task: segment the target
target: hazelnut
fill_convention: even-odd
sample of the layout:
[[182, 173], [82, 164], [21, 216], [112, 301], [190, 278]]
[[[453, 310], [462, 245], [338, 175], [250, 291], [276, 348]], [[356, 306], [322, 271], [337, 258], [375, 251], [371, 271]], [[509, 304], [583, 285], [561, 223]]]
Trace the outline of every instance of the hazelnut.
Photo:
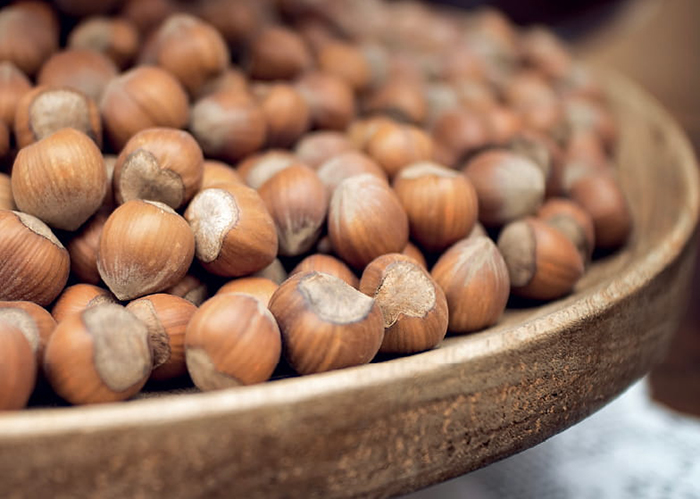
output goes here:
[[618, 134], [617, 125], [610, 111], [600, 102], [593, 99], [582, 97], [570, 97], [564, 101], [564, 107], [567, 121], [571, 130], [594, 133], [599, 138], [607, 150], [611, 150], [617, 140]]
[[366, 146], [366, 151], [387, 173], [391, 177], [395, 176], [401, 169], [415, 162], [431, 160], [433, 153], [433, 142], [430, 136], [421, 129], [410, 125], [396, 125], [390, 126], [381, 126], [371, 137]]
[[180, 281], [171, 287], [165, 290], [165, 293], [183, 298], [197, 306], [200, 306], [205, 300], [209, 298], [209, 293], [207, 284], [192, 274], [188, 274]]
[[317, 58], [319, 69], [327, 73], [338, 76], [351, 86], [354, 91], [358, 92], [367, 88], [371, 81], [371, 70], [368, 62], [362, 51], [357, 47], [351, 44], [338, 41], [330, 41], [319, 48]]
[[23, 3], [19, 3], [0, 9], [0, 61], [8, 61], [12, 63], [24, 73], [31, 76], [37, 72], [47, 58], [58, 49], [59, 42], [58, 24], [55, 14], [50, 6], [33, 2]]
[[15, 210], [16, 208], [12, 194], [11, 185], [11, 180], [10, 176], [4, 173], [0, 173], [0, 210]]
[[411, 238], [428, 251], [435, 252], [442, 250], [468, 235], [476, 222], [478, 213], [478, 201], [476, 192], [470, 181], [461, 173], [431, 162], [415, 163], [399, 172], [394, 179], [393, 187], [408, 217]]
[[560, 146], [548, 135], [532, 130], [522, 130], [508, 141], [507, 147], [515, 153], [529, 158], [535, 162], [541, 169], [546, 180], [545, 194], [549, 197], [556, 196], [560, 196], [563, 192], [564, 158], [564, 153]]
[[239, 91], [225, 90], [204, 97], [196, 102], [192, 109], [191, 119], [189, 127], [206, 155], [219, 158], [225, 161], [233, 162], [254, 152], [262, 147], [266, 139], [266, 126], [265, 115], [263, 111], [249, 94]]
[[13, 126], [15, 117], [16, 107], [22, 96], [31, 90], [32, 85], [27, 76], [10, 61], [2, 61], [0, 64], [0, 119], [8, 128]]
[[186, 374], [187, 370], [185, 360], [184, 344], [186, 327], [197, 309], [195, 305], [185, 299], [168, 294], [154, 294], [132, 301], [125, 308], [147, 326], [153, 358], [153, 369], [149, 379], [162, 380], [172, 379]]
[[35, 303], [27, 301], [2, 301], [0, 304], [0, 323], [8, 324], [20, 330], [27, 340], [35, 356], [37, 363], [37, 367], [42, 362], [45, 347], [57, 323], [48, 311]]
[[271, 147], [288, 147], [295, 143], [309, 128], [311, 123], [311, 116], [309, 107], [306, 101], [294, 87], [288, 84], [278, 84], [268, 85], [258, 84], [252, 89], [258, 98], [265, 117], [267, 128], [267, 145]]
[[235, 92], [241, 92], [245, 93], [249, 92], [249, 84], [246, 75], [238, 68], [233, 66], [229, 66], [216, 77], [210, 79], [202, 85], [196, 95], [197, 98], [202, 98], [206, 96], [220, 92], [228, 91]]
[[489, 138], [490, 143], [501, 146], [505, 145], [520, 133], [523, 129], [522, 121], [519, 115], [507, 106], [497, 105], [486, 111], [483, 118]]
[[249, 73], [252, 78], [264, 80], [291, 80], [309, 68], [312, 63], [311, 53], [301, 37], [295, 31], [279, 26], [270, 26], [262, 30], [250, 43], [249, 64]]
[[44, 371], [49, 382], [57, 394], [72, 404], [106, 403], [128, 399], [140, 391], [151, 373], [152, 357], [148, 329], [142, 322], [120, 305], [114, 304], [101, 304], [68, 316], [57, 325], [46, 349], [44, 361]]
[[258, 271], [270, 264], [277, 255], [278, 241], [274, 222], [259, 194], [254, 190], [241, 184], [229, 184], [200, 191], [190, 203], [185, 213], [185, 217], [189, 223], [195, 236], [197, 257], [205, 269], [218, 275], [229, 276], [242, 276]]
[[195, 139], [187, 132], [181, 130], [166, 128], [149, 128], [141, 131], [131, 137], [121, 152], [114, 166], [113, 180], [115, 200], [120, 204], [133, 199], [145, 199], [162, 202], [175, 209], [184, 206], [200, 188], [203, 174], [203, 154]]
[[104, 90], [100, 106], [106, 132], [115, 148], [119, 151], [133, 135], [146, 128], [159, 127], [183, 128], [189, 121], [189, 106], [187, 94], [178, 81], [165, 70], [155, 67], [142, 66], [131, 69], [111, 81]]
[[482, 236], [473, 236], [458, 242], [443, 253], [431, 270], [431, 275], [444, 292], [447, 300], [449, 312], [449, 330], [455, 333], [466, 333], [476, 331], [497, 323], [505, 309], [508, 300], [510, 285], [508, 268], [498, 249], [490, 238]]
[[405, 247], [400, 253], [404, 255], [414, 259], [416, 261], [424, 268], [426, 269], [428, 268], [427, 263], [425, 257], [418, 247], [413, 244], [409, 241]]
[[490, 139], [486, 123], [482, 116], [466, 109], [455, 109], [443, 113], [436, 120], [433, 126], [432, 133], [434, 140], [448, 150], [454, 160], [450, 162], [450, 166], [454, 165], [464, 158], [487, 145]]
[[428, 107], [425, 90], [422, 84], [413, 80], [407, 79], [393, 78], [371, 93], [365, 103], [365, 111], [369, 113], [381, 113], [389, 116], [399, 121], [416, 124], [420, 124], [425, 121], [428, 111]]
[[95, 215], [84, 224], [67, 242], [66, 247], [70, 255], [71, 271], [81, 282], [92, 284], [99, 284], [101, 280], [97, 267], [97, 255], [99, 244], [99, 239], [109, 214], [104, 211], [98, 211]]
[[129, 19], [122, 17], [107, 18], [95, 16], [83, 20], [71, 30], [67, 42], [68, 48], [90, 50], [101, 53], [112, 60], [120, 68], [126, 68], [135, 57], [139, 49], [140, 37], [135, 25]]
[[20, 150], [14, 163], [11, 179], [13, 196], [16, 204], [21, 211], [36, 216], [54, 228], [69, 230], [75, 230], [87, 220], [102, 204], [107, 188], [107, 174], [100, 151], [93, 141], [84, 134], [72, 128], [64, 128]]
[[524, 62], [539, 69], [548, 77], [556, 79], [565, 77], [571, 71], [572, 65], [572, 58], [569, 52], [560, 41], [553, 33], [546, 29], [539, 27], [538, 28], [530, 29], [521, 36], [521, 49]]
[[235, 279], [226, 283], [218, 290], [217, 295], [235, 293], [250, 295], [257, 299], [265, 306], [267, 306], [271, 297], [280, 285], [267, 278], [250, 276]]
[[397, 196], [385, 182], [370, 174], [364, 174], [347, 178], [339, 185], [332, 196], [328, 214], [328, 231], [334, 251], [346, 262], [353, 267], [361, 269], [375, 258], [386, 253], [401, 252], [408, 242], [408, 218]]
[[37, 374], [37, 365], [34, 353], [28, 341], [21, 331], [17, 327], [0, 320], [0, 411], [21, 409], [25, 407], [34, 388]]
[[295, 164], [299, 164], [298, 158], [288, 150], [274, 149], [252, 155], [243, 160], [237, 167], [237, 171], [246, 185], [255, 189], [259, 189], [264, 183], [277, 173], [286, 168]]
[[396, 126], [397, 123], [392, 119], [382, 114], [360, 119], [354, 120], [349, 126], [347, 130], [347, 137], [354, 148], [365, 151], [369, 141], [376, 132], [381, 128], [385, 126], [390, 127]]
[[524, 156], [505, 150], [494, 149], [479, 154], [467, 163], [464, 172], [475, 188], [477, 193], [479, 204], [479, 221], [487, 227], [497, 227], [519, 218], [535, 213], [544, 200], [545, 186], [545, 179], [542, 171], [535, 162]]
[[590, 261], [595, 244], [595, 236], [593, 222], [589, 214], [575, 202], [564, 198], [551, 198], [542, 205], [537, 214], [537, 218], [556, 229], [566, 236], [575, 246], [581, 255], [584, 263]]
[[101, 148], [102, 142], [102, 131], [99, 111], [94, 101], [80, 91], [65, 87], [53, 87], [39, 86], [24, 94], [17, 105], [14, 123], [14, 129], [18, 147], [23, 148], [64, 128], [69, 127], [82, 132], [89, 137]]
[[316, 169], [320, 167], [323, 163], [333, 157], [342, 153], [356, 150], [355, 146], [349, 141], [345, 134], [335, 131], [317, 131], [305, 135], [296, 145], [294, 152], [298, 160], [310, 167]]
[[371, 262], [363, 272], [359, 288], [361, 292], [375, 299], [382, 312], [385, 330], [382, 344], [380, 348], [380, 352], [408, 354], [431, 349], [441, 342], [446, 335], [448, 324], [448, 307], [444, 292], [432, 278], [426, 269], [410, 257], [395, 253], [381, 256]]
[[550, 132], [563, 122], [564, 116], [563, 105], [551, 86], [540, 73], [530, 70], [524, 70], [512, 76], [503, 90], [506, 102], [512, 106], [521, 116], [526, 126], [530, 127], [543, 132]]
[[236, 169], [225, 163], [213, 160], [204, 160], [202, 167], [202, 182], [199, 190], [201, 190], [221, 184], [236, 183], [242, 183], [243, 181]]
[[25, 213], [0, 210], [0, 254], [4, 255], [0, 263], [0, 282], [4, 283], [0, 288], [0, 300], [17, 301], [32, 301], [40, 305], [45, 306], [52, 302], [65, 286], [69, 273], [70, 265], [68, 252], [48, 227], [40, 219]]
[[42, 67], [37, 78], [37, 83], [42, 86], [65, 87], [77, 90], [91, 99], [95, 102], [99, 102], [105, 87], [119, 72], [114, 62], [105, 55], [89, 49], [73, 49], [58, 52], [48, 59]]
[[355, 100], [352, 88], [342, 79], [330, 73], [319, 71], [312, 71], [304, 74], [296, 83], [296, 88], [306, 100], [310, 110], [312, 124], [315, 128], [333, 130], [345, 130], [349, 124], [355, 117], [356, 111]]
[[284, 282], [271, 298], [269, 308], [279, 325], [284, 345], [284, 354], [292, 368], [300, 374], [318, 373], [368, 363], [378, 352], [384, 336], [384, 323], [381, 310], [375, 300], [363, 294], [337, 277], [317, 272], [296, 274]]
[[65, 288], [54, 304], [51, 313], [56, 322], [61, 322], [67, 317], [76, 313], [79, 313], [91, 307], [108, 303], [117, 303], [117, 300], [111, 292], [103, 288], [90, 284], [79, 283]]
[[287, 279], [288, 275], [284, 267], [279, 259], [275, 258], [269, 265], [251, 275], [257, 277], [263, 277], [268, 279], [274, 282], [279, 285]]
[[236, 47], [250, 40], [262, 26], [265, 20], [260, 7], [261, 3], [255, 0], [200, 0], [191, 4], [196, 15], [213, 25], [231, 47]]
[[290, 272], [290, 276], [301, 273], [314, 271], [334, 276], [344, 281], [354, 288], [359, 289], [359, 279], [347, 265], [340, 260], [330, 255], [316, 253], [305, 258]]
[[208, 23], [188, 14], [178, 13], [170, 16], [161, 24], [155, 35], [156, 52], [155, 57], [157, 65], [168, 71], [178, 79], [191, 95], [198, 93], [206, 82], [216, 77], [224, 71], [229, 63], [230, 55], [225, 41], [219, 32]]
[[172, 13], [177, 9], [174, 0], [125, 0], [120, 11], [122, 16], [132, 23], [142, 35], [153, 31]]
[[344, 180], [355, 175], [364, 174], [372, 174], [383, 180], [387, 181], [387, 174], [375, 161], [365, 154], [358, 151], [351, 151], [335, 155], [324, 162], [317, 170], [318, 176], [321, 181], [325, 186], [330, 197], [338, 185]]
[[187, 368], [194, 383], [200, 390], [207, 391], [258, 383], [268, 380], [279, 362], [281, 351], [281, 342], [280, 331], [274, 318], [261, 301], [249, 295], [241, 294], [221, 294], [210, 299], [201, 306], [192, 317], [186, 331], [185, 342], [185, 351]]
[[141, 200], [131, 200], [122, 205], [111, 214], [105, 223], [100, 237], [97, 264], [100, 275], [109, 288], [119, 300], [128, 300], [167, 289], [182, 279], [187, 272], [194, 256], [194, 237], [187, 222], [171, 208], [160, 202]]
[[513, 222], [504, 227], [498, 238], [498, 247], [507, 265], [510, 278], [512, 293], [522, 297], [541, 300], [552, 300], [568, 294], [583, 274], [584, 270], [583, 259], [574, 244], [558, 230], [532, 217]]
[[302, 165], [293, 165], [278, 172], [268, 180], [259, 188], [258, 192], [273, 220], [277, 231], [279, 247], [279, 254], [285, 256], [296, 256], [304, 253], [313, 247], [319, 236], [326, 218], [328, 207], [328, 198], [325, 187], [314, 170]]

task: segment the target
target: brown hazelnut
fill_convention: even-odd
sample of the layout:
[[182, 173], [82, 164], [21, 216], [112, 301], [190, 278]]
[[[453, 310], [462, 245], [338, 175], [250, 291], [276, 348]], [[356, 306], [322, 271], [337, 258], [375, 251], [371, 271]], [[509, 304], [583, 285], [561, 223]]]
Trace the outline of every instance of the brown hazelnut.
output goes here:
[[482, 236], [474, 236], [460, 241], [444, 252], [431, 270], [432, 277], [444, 291], [447, 300], [449, 312], [449, 330], [455, 333], [466, 333], [476, 331], [497, 323], [506, 307], [509, 295], [510, 284], [507, 266], [498, 249], [490, 238]]
[[210, 79], [202, 85], [196, 95], [197, 99], [213, 94], [226, 91], [247, 93], [249, 90], [249, 83], [246, 76], [241, 69], [233, 66], [229, 66], [216, 77]]
[[273, 261], [277, 254], [278, 242], [274, 221], [268, 212], [262, 199], [256, 191], [242, 184], [230, 184], [200, 191], [190, 203], [185, 213], [185, 217], [189, 223], [195, 236], [197, 257], [205, 269], [218, 275], [235, 277], [249, 274], [262, 269]]
[[45, 306], [52, 302], [65, 286], [69, 275], [70, 265], [68, 252], [48, 227], [40, 219], [25, 213], [0, 210], [0, 254], [4, 255], [0, 263], [0, 282], [4, 283], [0, 288], [0, 300], [17, 301], [32, 301], [40, 305]]
[[296, 88], [306, 100], [310, 110], [312, 123], [315, 128], [333, 130], [345, 130], [349, 124], [355, 117], [356, 111], [355, 100], [352, 88], [342, 79], [330, 73], [319, 71], [312, 71], [304, 74], [296, 83]]
[[59, 296], [53, 306], [51, 313], [56, 322], [61, 322], [67, 317], [76, 313], [79, 313], [91, 307], [108, 303], [117, 303], [117, 300], [111, 292], [101, 287], [90, 284], [79, 283], [65, 288]]
[[523, 71], [510, 78], [504, 90], [505, 99], [521, 116], [526, 126], [542, 132], [551, 132], [564, 122], [564, 110], [561, 102], [551, 86], [540, 74], [533, 71]]
[[100, 275], [109, 288], [119, 300], [130, 300], [144, 295], [162, 291], [174, 285], [185, 276], [193, 259], [194, 253], [194, 237], [187, 222], [171, 208], [159, 202], [142, 200], [131, 200], [122, 205], [111, 214], [105, 223], [100, 237], [97, 264]]
[[572, 129], [568, 136], [564, 152], [564, 163], [562, 177], [562, 183], [565, 191], [580, 174], [592, 171], [607, 171], [609, 168], [609, 160], [601, 139], [598, 134], [590, 130], [576, 129]]
[[99, 244], [99, 239], [109, 214], [104, 211], [98, 211], [95, 215], [84, 224], [68, 241], [66, 247], [70, 255], [71, 271], [81, 282], [92, 284], [99, 284], [101, 279], [97, 266], [97, 255]]
[[312, 168], [317, 169], [326, 161], [333, 157], [342, 153], [356, 150], [356, 148], [348, 139], [345, 134], [335, 131], [317, 131], [305, 135], [296, 145], [294, 152], [299, 161]]
[[269, 308], [277, 320], [282, 334], [285, 356], [293, 369], [300, 374], [318, 373], [368, 363], [378, 352], [384, 336], [384, 323], [381, 310], [375, 300], [363, 294], [337, 277], [317, 272], [296, 274], [284, 282], [271, 298]]
[[[118, 75], [118, 70], [114, 62], [105, 55], [90, 49], [74, 49], [58, 52], [49, 58], [42, 67], [37, 78], [37, 83], [42, 86], [61, 87], [71, 88], [82, 93], [97, 103], [100, 102], [103, 91], [107, 84]], [[45, 112], [61, 112], [51, 109]]]
[[199, 306], [209, 298], [209, 292], [207, 284], [197, 277], [191, 274], [188, 274], [180, 281], [171, 287], [165, 290], [165, 293], [183, 298], [197, 306]]
[[479, 154], [467, 163], [464, 172], [475, 188], [478, 196], [479, 204], [479, 221], [487, 227], [497, 227], [519, 218], [535, 213], [544, 200], [545, 186], [545, 179], [542, 171], [535, 162], [527, 157], [505, 150], [494, 149]]
[[522, 130], [517, 134], [507, 143], [507, 147], [517, 154], [528, 157], [536, 163], [541, 169], [546, 180], [546, 184], [545, 193], [547, 197], [559, 196], [563, 194], [564, 157], [564, 153], [560, 146], [548, 135], [532, 130]]
[[351, 44], [338, 41], [330, 41], [319, 48], [317, 58], [319, 69], [330, 74], [334, 74], [342, 79], [352, 87], [354, 91], [358, 92], [367, 88], [371, 81], [371, 70], [368, 62], [362, 51], [357, 47]]
[[281, 342], [280, 331], [274, 318], [261, 301], [249, 295], [241, 294], [223, 294], [212, 297], [195, 312], [186, 330], [185, 347], [187, 368], [192, 379], [199, 389], [205, 391], [221, 389], [264, 382], [269, 379], [278, 363], [281, 355]]
[[445, 112], [436, 119], [432, 131], [433, 139], [448, 149], [455, 161], [450, 162], [450, 166], [458, 162], [463, 158], [487, 145], [490, 140], [486, 122], [481, 115], [466, 109], [456, 109]]
[[60, 229], [75, 230], [87, 220], [102, 204], [107, 188], [107, 174], [101, 153], [93, 141], [84, 134], [74, 129], [64, 128], [20, 150], [14, 163], [11, 179], [13, 196], [16, 204], [21, 211], [36, 216], [51, 226]]
[[121, 152], [114, 167], [113, 182], [115, 199], [120, 204], [133, 199], [145, 199], [162, 202], [175, 209], [184, 206], [200, 188], [203, 174], [203, 154], [196, 140], [186, 131], [168, 128], [151, 128], [140, 131], [131, 137]]
[[266, 20], [261, 8], [261, 3], [256, 0], [201, 0], [191, 3], [195, 14], [214, 26], [226, 40], [230, 47], [237, 47], [253, 38], [262, 26]]
[[316, 253], [305, 258], [290, 272], [290, 276], [302, 273], [315, 271], [331, 275], [341, 279], [353, 287], [359, 289], [359, 279], [347, 265], [340, 260], [330, 255]]
[[417, 124], [421, 124], [427, 118], [428, 108], [425, 91], [421, 83], [408, 79], [393, 78], [374, 91], [365, 102], [365, 111], [369, 113], [381, 113], [389, 116], [399, 121]]
[[446, 335], [448, 324], [448, 307], [444, 292], [432, 278], [426, 269], [410, 257], [395, 253], [381, 256], [371, 262], [363, 272], [359, 288], [361, 292], [374, 298], [382, 311], [385, 331], [380, 351], [387, 353], [400, 353], [405, 354], [418, 352], [430, 349], [439, 344]]
[[280, 285], [267, 278], [251, 276], [234, 279], [225, 284], [218, 290], [217, 295], [235, 293], [250, 295], [257, 299], [265, 306], [267, 306], [271, 297]]
[[10, 324], [20, 330], [27, 340], [35, 356], [38, 367], [43, 360], [44, 350], [46, 345], [57, 323], [48, 311], [35, 303], [27, 301], [2, 301], [0, 304], [0, 323]]
[[470, 181], [461, 173], [432, 162], [421, 162], [413, 164], [399, 172], [394, 179], [393, 187], [408, 217], [411, 238], [429, 252], [441, 251], [469, 234], [477, 220], [478, 210], [478, 201], [476, 192]]
[[27, 339], [17, 327], [2, 321], [0, 325], [0, 411], [17, 410], [25, 407], [34, 388], [37, 374], [37, 365], [34, 353]]
[[33, 76], [49, 56], [58, 49], [59, 42], [58, 23], [55, 14], [50, 6], [36, 2], [28, 2], [24, 4], [19, 3], [0, 9], [0, 61], [8, 61], [12, 63], [27, 75]]
[[24, 73], [20, 70], [10, 61], [2, 61], [0, 64], [0, 119], [8, 128], [13, 126], [17, 104], [25, 93], [30, 91], [32, 87], [31, 83]]
[[84, 19], [70, 32], [67, 43], [68, 48], [90, 50], [101, 53], [112, 60], [120, 68], [126, 68], [135, 57], [139, 49], [140, 39], [139, 33], [134, 23], [124, 17], [116, 17], [110, 18], [97, 16]]
[[314, 170], [302, 165], [293, 165], [278, 172], [268, 180], [259, 188], [258, 192], [273, 220], [277, 231], [279, 247], [279, 254], [285, 256], [295, 256], [300, 255], [312, 248], [319, 236], [326, 218], [328, 207], [328, 197], [325, 187]]
[[505, 145], [520, 133], [523, 129], [523, 125], [521, 116], [507, 106], [497, 105], [484, 112], [483, 118], [487, 131], [490, 143], [500, 146]]
[[607, 150], [611, 150], [616, 142], [618, 135], [617, 125], [611, 113], [603, 103], [593, 99], [582, 97], [571, 97], [564, 100], [564, 107], [567, 121], [571, 130], [578, 131], [591, 132], [597, 135]]
[[370, 174], [364, 174], [345, 179], [336, 189], [331, 199], [328, 216], [328, 230], [334, 251], [346, 262], [353, 267], [361, 269], [375, 258], [386, 253], [401, 252], [408, 242], [408, 218], [397, 196], [385, 182]]
[[204, 160], [203, 165], [202, 180], [200, 190], [201, 190], [221, 184], [236, 183], [242, 183], [243, 181], [236, 169], [225, 163], [213, 160]]
[[498, 238], [498, 248], [502, 254], [508, 268], [512, 292], [518, 296], [541, 300], [549, 300], [561, 297], [569, 293], [583, 274], [584, 270], [583, 259], [574, 244], [561, 232], [539, 220], [530, 217], [513, 222], [504, 227]]
[[412, 258], [419, 263], [422, 267], [426, 269], [428, 268], [427, 263], [425, 257], [421, 251], [417, 246], [413, 244], [409, 241], [406, 246], [400, 253], [411, 258]]
[[188, 14], [178, 13], [171, 15], [161, 24], [156, 33], [155, 63], [175, 76], [188, 91], [192, 95], [197, 94], [205, 83], [222, 73], [229, 64], [230, 55], [225, 41], [216, 29], [208, 23]]
[[172, 0], [124, 0], [120, 13], [135, 26], [140, 33], [145, 34], [150, 32], [157, 28], [168, 16], [176, 10], [175, 2]]
[[225, 161], [234, 162], [256, 151], [262, 147], [266, 139], [266, 124], [264, 112], [250, 95], [241, 91], [225, 90], [204, 97], [196, 102], [193, 106], [189, 128], [201, 146], [206, 156], [219, 158]]
[[4, 173], [0, 173], [0, 210], [15, 210], [16, 208], [12, 194], [11, 185], [11, 180], [10, 176]]
[[415, 162], [431, 160], [433, 153], [433, 142], [430, 136], [421, 129], [410, 125], [398, 125], [391, 126], [381, 126], [371, 137], [366, 146], [367, 153], [393, 178], [401, 169]]
[[575, 202], [564, 198], [551, 198], [542, 205], [537, 214], [537, 218], [558, 230], [563, 234], [574, 244], [581, 255], [584, 264], [590, 261], [595, 244], [595, 235], [593, 222], [589, 214]]
[[189, 121], [189, 106], [187, 94], [178, 81], [165, 70], [155, 67], [142, 66], [131, 69], [111, 81], [104, 90], [100, 106], [106, 132], [113, 146], [119, 151], [133, 135], [146, 128], [159, 127], [183, 128]]
[[102, 142], [102, 130], [99, 110], [93, 100], [81, 92], [67, 87], [55, 87], [39, 86], [24, 94], [17, 105], [14, 123], [14, 129], [18, 147], [23, 148], [64, 128], [69, 127], [82, 132], [89, 137], [101, 148]]
[[44, 361], [44, 371], [49, 382], [57, 394], [72, 404], [106, 403], [128, 399], [140, 391], [151, 373], [152, 357], [148, 329], [142, 322], [120, 305], [114, 304], [101, 304], [68, 316], [57, 325], [46, 349]]
[[565, 77], [571, 70], [572, 66], [572, 57], [569, 52], [559, 39], [550, 31], [540, 27], [530, 29], [521, 36], [521, 44], [522, 56], [525, 63], [537, 68], [550, 78], [556, 79]]
[[267, 145], [271, 147], [288, 147], [295, 143], [309, 128], [311, 123], [311, 116], [309, 107], [306, 101], [294, 87], [288, 84], [274, 84], [270, 85], [258, 84], [252, 88], [258, 98], [265, 117], [267, 128]]
[[271, 26], [262, 30], [250, 43], [249, 64], [249, 73], [253, 79], [270, 80], [291, 80], [309, 68], [312, 64], [312, 56], [304, 41], [295, 31], [279, 26]]
[[236, 169], [245, 184], [255, 189], [259, 189], [264, 183], [277, 173], [286, 168], [295, 164], [299, 164], [299, 159], [289, 151], [280, 149], [273, 149], [249, 156], [244, 160], [239, 163]]
[[365, 150], [369, 141], [376, 132], [384, 126], [391, 127], [398, 125], [394, 120], [382, 114], [360, 119], [354, 120], [349, 126], [347, 130], [347, 137], [352, 145], [359, 150]]
[[153, 357], [153, 369], [149, 379], [158, 380], [174, 379], [187, 373], [184, 348], [185, 332], [188, 324], [197, 309], [195, 305], [185, 299], [169, 294], [153, 294], [131, 301], [125, 308], [148, 327], [149, 339]]
[[330, 197], [340, 183], [347, 178], [361, 174], [372, 174], [383, 180], [387, 181], [387, 174], [375, 161], [365, 154], [358, 151], [351, 151], [335, 155], [324, 162], [317, 170], [318, 176], [321, 181], [326, 187], [329, 197]]
[[262, 269], [252, 274], [252, 276], [257, 277], [263, 277], [272, 281], [279, 285], [286, 280], [288, 276], [287, 272], [279, 259], [275, 258], [269, 265]]

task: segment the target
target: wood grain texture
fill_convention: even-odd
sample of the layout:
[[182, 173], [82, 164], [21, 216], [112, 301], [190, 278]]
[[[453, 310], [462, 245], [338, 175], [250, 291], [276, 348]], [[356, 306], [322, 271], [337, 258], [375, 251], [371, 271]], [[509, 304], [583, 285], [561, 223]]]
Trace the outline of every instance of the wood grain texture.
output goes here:
[[464, 473], [537, 444], [581, 420], [614, 398], [662, 357], [681, 316], [693, 266], [698, 205], [698, 180], [693, 152], [681, 131], [657, 104], [629, 82], [609, 76], [609, 90], [623, 128], [619, 153], [620, 177], [634, 213], [635, 231], [626, 249], [595, 264], [570, 297], [541, 307], [511, 310], [497, 327], [469, 336], [448, 338], [437, 350], [373, 365], [220, 392], [174, 396], [99, 407], [38, 410], [0, 416], [0, 496], [5, 497], [234, 497], [332, 498], [337, 497], [384, 497], [414, 490]]

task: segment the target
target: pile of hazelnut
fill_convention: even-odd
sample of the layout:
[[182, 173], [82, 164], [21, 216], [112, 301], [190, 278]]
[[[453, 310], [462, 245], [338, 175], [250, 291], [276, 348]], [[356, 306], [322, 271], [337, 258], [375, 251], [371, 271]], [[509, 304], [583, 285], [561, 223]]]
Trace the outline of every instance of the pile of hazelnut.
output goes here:
[[446, 335], [476, 332], [498, 322], [511, 296], [539, 302], [570, 294], [597, 249], [607, 251], [623, 246], [631, 230], [631, 216], [610, 160], [618, 132], [599, 84], [550, 32], [536, 27], [520, 32], [494, 11], [450, 12], [412, 1], [348, 0], [201, 0], [193, 3], [170, 0], [55, 0], [54, 4], [28, 0], [0, 8], [0, 162], [5, 170], [0, 179], [0, 409], [24, 408], [38, 380], [72, 405], [123, 400], [136, 395], [149, 380], [189, 379], [203, 391], [267, 381], [282, 359], [298, 374], [310, 374], [368, 363], [379, 353], [410, 354], [437, 347]]

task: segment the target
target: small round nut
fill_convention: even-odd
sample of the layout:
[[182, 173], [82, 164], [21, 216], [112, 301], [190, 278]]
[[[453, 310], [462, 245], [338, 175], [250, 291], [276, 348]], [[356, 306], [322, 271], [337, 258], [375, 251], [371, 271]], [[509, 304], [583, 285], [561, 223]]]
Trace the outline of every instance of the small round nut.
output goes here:
[[117, 303], [116, 299], [112, 293], [106, 289], [90, 284], [79, 283], [65, 288], [59, 296], [54, 304], [51, 314], [56, 322], [61, 322], [67, 317], [76, 313], [79, 313], [91, 307], [107, 303]]
[[37, 374], [37, 365], [34, 353], [24, 334], [15, 326], [0, 320], [0, 411], [17, 410], [25, 407], [34, 388]]
[[392, 178], [402, 169], [411, 164], [421, 161], [428, 161], [432, 159], [434, 147], [431, 137], [421, 129], [410, 125], [381, 125], [366, 143], [366, 151], [387, 173]]
[[347, 178], [355, 175], [368, 173], [374, 175], [383, 180], [387, 180], [387, 174], [375, 161], [365, 154], [358, 151], [349, 151], [332, 156], [321, 164], [317, 171], [319, 178], [325, 186], [330, 197], [340, 183]]
[[357, 150], [355, 147], [343, 132], [325, 130], [327, 131], [317, 131], [306, 134], [297, 144], [294, 150], [294, 153], [298, 160], [312, 168], [317, 169], [325, 162], [331, 158], [343, 153]]
[[133, 60], [139, 49], [140, 37], [135, 25], [128, 19], [124, 17], [114, 17], [110, 18], [97, 16], [93, 16], [83, 20], [70, 32], [67, 43], [68, 47], [75, 49], [84, 49], [102, 53], [111, 59], [119, 68], [125, 68]]
[[[55, 54], [45, 62], [40, 71], [37, 78], [38, 85], [53, 87], [64, 87], [71, 88], [80, 92], [91, 99], [94, 103], [98, 103], [107, 84], [118, 75], [118, 70], [113, 61], [105, 55], [93, 50], [83, 49], [68, 49]], [[54, 109], [49, 109], [44, 112], [60, 112]]]
[[203, 190], [210, 187], [214, 187], [221, 184], [225, 184], [243, 182], [242, 178], [235, 168], [223, 162], [212, 160], [205, 160], [203, 163], [202, 180], [200, 190]]
[[271, 297], [280, 285], [267, 278], [251, 276], [252, 277], [244, 277], [235, 279], [226, 283], [217, 291], [216, 295], [235, 293], [250, 295], [257, 299], [266, 306], [268, 305]]
[[174, 285], [164, 291], [165, 293], [180, 297], [192, 303], [196, 306], [200, 306], [205, 301], [209, 298], [209, 291], [207, 283], [196, 276], [192, 274], [187, 274], [184, 278]]
[[265, 85], [259, 84], [253, 87], [253, 91], [259, 100], [261, 108], [265, 116], [267, 131], [267, 146], [272, 147], [289, 147], [307, 132], [311, 124], [311, 116], [309, 106], [299, 91], [289, 84], [277, 84]]
[[48, 311], [35, 303], [27, 301], [2, 301], [0, 304], [0, 322], [8, 324], [15, 327], [20, 330], [27, 340], [36, 358], [37, 366], [39, 366], [43, 360], [44, 350], [57, 323]]
[[32, 84], [25, 74], [20, 70], [10, 61], [2, 61], [0, 64], [0, 121], [3, 121], [6, 126], [10, 128], [13, 126], [14, 122], [17, 104], [21, 99], [23, 95], [31, 90]]
[[306, 272], [311, 272], [315, 271], [331, 275], [341, 279], [353, 287], [359, 290], [359, 279], [349, 267], [340, 260], [330, 255], [318, 253], [305, 257], [289, 274], [290, 276]]
[[109, 215], [105, 210], [100, 210], [90, 219], [67, 241], [66, 246], [70, 256], [71, 272], [84, 283], [96, 285], [101, 282], [101, 277], [98, 270], [97, 263], [97, 256], [99, 245], [99, 240], [105, 223]]
[[342, 79], [330, 73], [319, 71], [309, 71], [296, 81], [296, 88], [306, 100], [310, 110], [312, 124], [315, 128], [340, 131], [345, 130], [355, 117], [356, 113], [356, 104], [352, 88]]
[[250, 43], [249, 64], [249, 73], [252, 78], [264, 80], [289, 80], [294, 78], [310, 67], [312, 63], [311, 53], [301, 37], [295, 31], [279, 26], [271, 26], [262, 30]]
[[595, 234], [593, 222], [590, 216], [583, 208], [573, 201], [563, 198], [551, 198], [542, 205], [536, 217], [558, 230], [563, 234], [575, 245], [582, 257], [584, 263], [589, 262], [595, 247]]

